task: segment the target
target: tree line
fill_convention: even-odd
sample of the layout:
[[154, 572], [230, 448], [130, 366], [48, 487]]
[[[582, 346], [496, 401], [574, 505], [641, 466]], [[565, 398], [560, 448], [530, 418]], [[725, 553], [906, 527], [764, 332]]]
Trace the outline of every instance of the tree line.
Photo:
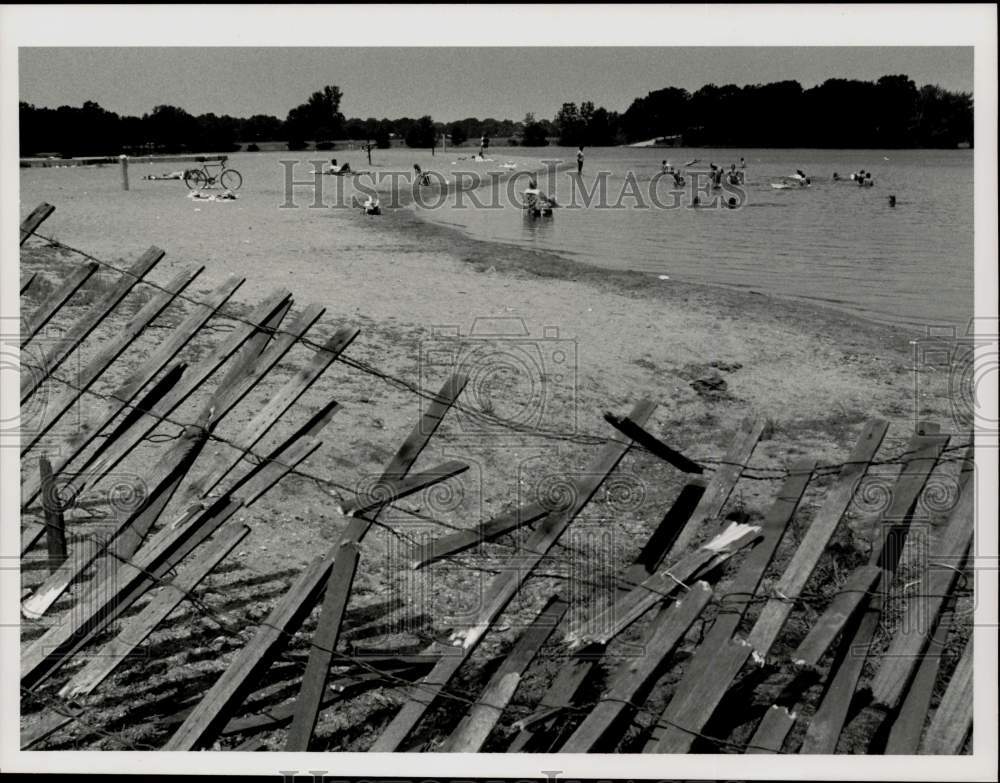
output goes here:
[[395, 137], [411, 147], [429, 148], [445, 141], [455, 146], [482, 137], [507, 138], [511, 144], [538, 147], [554, 142], [566, 146], [604, 146], [664, 137], [685, 146], [879, 148], [950, 147], [973, 140], [973, 99], [970, 93], [949, 91], [934, 85], [918, 86], [905, 75], [886, 75], [874, 82], [833, 78], [806, 90], [796, 80], [745, 86], [708, 84], [694, 92], [668, 86], [635, 99], [622, 114], [586, 101], [564, 103], [551, 121], [529, 114], [521, 121], [469, 118], [448, 123], [437, 122], [429, 115], [416, 118], [348, 118], [339, 110], [343, 95], [339, 87], [328, 85], [288, 112], [284, 120], [264, 113], [245, 118], [209, 113], [195, 116], [176, 106], [161, 105], [141, 116], [120, 116], [89, 100], [80, 107], [61, 106], [54, 109], [19, 103], [21, 155], [48, 153], [77, 156], [143, 152], [234, 151], [245, 145], [251, 150], [259, 142], [283, 141], [290, 150], [305, 149], [311, 141], [319, 149], [328, 149], [341, 140], [367, 141], [380, 148], [389, 147]]

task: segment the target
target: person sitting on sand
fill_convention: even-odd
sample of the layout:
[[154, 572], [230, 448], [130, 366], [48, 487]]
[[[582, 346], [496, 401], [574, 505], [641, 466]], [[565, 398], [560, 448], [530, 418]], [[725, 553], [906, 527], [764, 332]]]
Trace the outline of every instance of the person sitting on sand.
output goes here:
[[674, 174], [674, 168], [669, 160], [663, 160], [661, 164], [661, 172], [665, 174]]
[[342, 175], [351, 173], [350, 164], [347, 162], [338, 165], [336, 157], [331, 160], [331, 167], [328, 173], [332, 175]]
[[430, 185], [430, 179], [427, 173], [423, 171], [419, 165], [415, 163], [413, 166], [416, 178], [417, 183], [421, 185]]
[[675, 187], [682, 187], [685, 183], [685, 179], [677, 169], [672, 172]]
[[841, 179], [838, 173], [834, 172], [832, 176], [833, 181], [838, 181]]

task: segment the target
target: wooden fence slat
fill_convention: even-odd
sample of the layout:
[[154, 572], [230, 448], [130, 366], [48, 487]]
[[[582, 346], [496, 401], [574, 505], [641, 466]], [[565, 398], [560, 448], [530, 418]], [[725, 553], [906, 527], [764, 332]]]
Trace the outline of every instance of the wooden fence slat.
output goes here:
[[34, 446], [51, 428], [80, 398], [107, 369], [139, 336], [193, 281], [205, 268], [197, 267], [183, 270], [151, 298], [129, 322], [119, 330], [116, 334], [80, 372], [72, 385], [67, 385], [51, 399], [46, 401], [43, 421], [22, 436], [22, 456]]
[[714, 522], [721, 516], [722, 511], [752, 454], [754, 449], [769, 425], [768, 421], [765, 417], [748, 418], [742, 421], [737, 428], [730, 446], [713, 476], [697, 509], [676, 540], [671, 551], [667, 556], [667, 561], [672, 561], [687, 551], [695, 537], [706, 524]]
[[43, 456], [39, 460], [39, 470], [42, 486], [43, 507], [45, 523], [45, 531], [47, 542], [47, 552], [50, 572], [57, 570], [67, 558], [67, 548], [64, 516], [62, 506], [54, 479], [50, 462], [47, 457]]
[[[597, 491], [605, 479], [633, 445], [629, 442], [611, 442], [603, 448], [593, 466], [585, 472], [586, 479], [580, 481], [581, 492], [572, 508], [548, 516], [529, 538], [519, 553], [515, 567], [494, 578], [484, 595], [483, 605], [474, 624], [463, 633], [454, 635], [453, 641], [461, 646], [461, 653], [443, 657], [435, 667], [412, 692], [411, 696], [371, 747], [368, 752], [389, 752], [397, 749], [424, 715], [429, 706], [462, 664], [474, 650], [490, 627], [516, 593], [521, 585]], [[634, 407], [630, 417], [640, 425], [645, 423], [655, 407], [654, 403], [643, 400]], [[437, 643], [429, 648], [432, 653], [442, 653]]]
[[702, 474], [704, 471], [702, 467], [679, 452], [671, 448], [627, 417], [619, 417], [607, 411], [604, 415], [605, 420], [617, 429], [624, 435], [643, 447], [653, 454], [679, 470], [691, 474]]
[[781, 753], [784, 742], [795, 722], [797, 716], [786, 707], [774, 703], [766, 712], [748, 744], [746, 754]]
[[[111, 396], [106, 406], [94, 406], [92, 411], [83, 413], [74, 433], [66, 442], [62, 451], [66, 454], [55, 467], [55, 474], [63, 473], [110, 423], [135, 400], [139, 394], [177, 355], [203, 325], [224, 305], [243, 282], [243, 278], [231, 276], [211, 293], [202, 303], [194, 306], [192, 310], [140, 367], [136, 369]], [[22, 509], [28, 506], [38, 493], [38, 480], [29, 475], [22, 487]]]
[[[582, 687], [592, 674], [603, 652], [603, 647], [589, 647], [585, 656], [572, 657], [559, 669], [539, 702], [539, 712], [516, 725], [519, 733], [509, 747], [507, 752], [520, 752], [537, 743], [542, 731], [552, 725], [552, 719], [576, 701]], [[701, 479], [694, 479], [686, 484], [636, 558], [625, 571], [617, 589], [618, 595], [625, 595], [636, 584], [655, 572], [673, 546], [680, 532], [694, 513], [706, 491], [706, 482]]]
[[275, 606], [260, 627], [254, 638], [239, 651], [234, 659], [163, 747], [165, 751], [193, 750], [203, 746], [230, 718], [234, 710], [247, 695], [254, 682], [268, 668], [287, 641], [289, 635], [298, 629], [322, 590], [333, 567], [335, 558], [340, 549], [340, 544], [313, 560]]
[[929, 645], [921, 660], [913, 681], [904, 698], [890, 730], [885, 749], [885, 755], [917, 755], [926, 720], [931, 710], [931, 701], [947, 639], [953, 621], [954, 599], [949, 599], [949, 604], [942, 612]]
[[[287, 291], [278, 291], [262, 303], [246, 321], [235, 328], [224, 342], [217, 345], [207, 356], [185, 372], [184, 377], [150, 410], [137, 411], [140, 419], [98, 456], [93, 455], [75, 475], [67, 485], [76, 494], [89, 484], [99, 480], [116, 466], [149, 434], [232, 356], [258, 331], [257, 325], [270, 319], [274, 313], [284, 307]], [[223, 411], [216, 411], [212, 420], [201, 423], [206, 426], [220, 419]]]
[[519, 637], [512, 648], [477, 699], [477, 704], [471, 707], [440, 750], [450, 752], [479, 752], [521, 683], [523, 675], [564, 616], [570, 604], [561, 598], [553, 597], [547, 603], [532, 623]]
[[735, 597], [735, 608], [726, 608], [725, 596], [711, 629], [688, 664], [684, 675], [661, 716], [662, 729], [655, 729], [644, 752], [665, 753], [688, 753], [696, 737], [692, 732], [701, 732], [712, 717], [751, 653], [756, 652], [763, 660], [768, 651], [755, 650], [750, 644], [741, 642], [728, 648], [736, 650], [730, 667], [723, 666], [719, 659], [721, 650], [726, 648], [757, 591], [765, 571], [770, 564], [802, 498], [815, 467], [815, 460], [798, 460], [791, 468], [763, 522], [763, 541], [748, 553], [733, 581], [726, 591]]
[[30, 314], [23, 320], [20, 348], [24, 349], [56, 314], [72, 297], [99, 269], [99, 265], [93, 262], [89, 262], [75, 268], [65, 279], [58, 289], [50, 295]]
[[270, 429], [315, 382], [321, 375], [351, 343], [360, 331], [354, 328], [342, 328], [324, 344], [324, 350], [316, 352], [308, 364], [298, 370], [292, 378], [258, 410], [251, 420], [233, 439], [235, 451], [231, 453], [221, 449], [215, 453], [199, 479], [191, 484], [189, 497], [193, 500], [198, 495], [204, 496], [213, 491], [240, 462], [243, 456], [240, 450], [248, 452], [253, 450]]
[[398, 500], [418, 492], [427, 487], [468, 471], [468, 464], [457, 460], [450, 460], [429, 470], [408, 475], [404, 478], [395, 480], [386, 479], [377, 483], [363, 496], [358, 498], [341, 512], [345, 517], [362, 517], [374, 511], [378, 511]]
[[128, 619], [119, 634], [99, 651], [59, 692], [60, 697], [72, 700], [88, 695], [126, 659], [186, 597], [250, 532], [250, 527], [241, 524], [221, 533], [203, 553], [172, 581], [159, 588], [151, 600], [139, 613]]
[[690, 580], [719, 566], [739, 551], [759, 539], [762, 529], [758, 526], [734, 523], [721, 534], [679, 561], [655, 573], [611, 606], [569, 630], [564, 640], [572, 649], [591, 644], [607, 644], [657, 604], [669, 598]]
[[349, 593], [359, 558], [359, 546], [354, 542], [348, 540], [341, 542], [325, 594], [321, 612], [327, 622], [320, 625], [312, 638], [309, 657], [297, 700], [297, 709], [287, 736], [285, 747], [286, 752], [307, 751], [318, 719], [331, 663], [335, 652], [342, 620], [349, 598]]
[[888, 428], [888, 422], [875, 418], [867, 423], [847, 461], [841, 469], [835, 485], [829, 490], [821, 507], [810, 524], [784, 572], [773, 589], [775, 595], [763, 607], [747, 640], [758, 653], [765, 656], [777, 639], [794, 606], [793, 602], [783, 600], [780, 596], [796, 596], [802, 592], [847, 510], [870, 464], [882, 443]]
[[[143, 516], [150, 516], [150, 508], [157, 507], [157, 517], [165, 504], [168, 487], [176, 484], [176, 474], [185, 472], [204, 445], [207, 437], [205, 433], [192, 428], [188, 430], [152, 468], [145, 487], [145, 496], [140, 504], [117, 525], [109, 541], [101, 541], [92, 537], [81, 543], [66, 566], [57, 570], [22, 603], [21, 612], [26, 617], [39, 618], [78, 579], [109, 544], [114, 539], [131, 526], [143, 523]], [[156, 519], [146, 522], [146, 529], [152, 526]]]
[[20, 224], [20, 245], [22, 245], [54, 211], [55, 207], [47, 203], [43, 202], [36, 207]]
[[612, 749], [608, 746], [617, 738], [617, 730], [622, 729], [621, 721], [635, 705], [641, 704], [650, 689], [662, 673], [666, 661], [708, 604], [714, 591], [704, 582], [696, 582], [682, 597], [673, 603], [669, 611], [658, 616], [656, 629], [649, 635], [644, 654], [637, 659], [619, 667], [610, 686], [569, 739], [559, 750], [563, 753], [583, 753]]
[[882, 658], [881, 664], [870, 685], [874, 704], [894, 710], [899, 704], [920, 661], [924, 646], [928, 641], [938, 615], [959, 578], [957, 568], [972, 544], [974, 508], [973, 468], [970, 454], [967, 458], [955, 505], [946, 526], [932, 546], [928, 571], [922, 574], [914, 596], [907, 601], [898, 630]]
[[919, 753], [937, 755], [955, 755], [960, 752], [972, 728], [974, 699], [973, 678], [973, 639], [970, 637], [943, 696], [932, 718], [920, 747]]
[[533, 501], [524, 505], [500, 514], [489, 521], [467, 531], [461, 531], [439, 537], [430, 542], [416, 546], [405, 556], [414, 570], [470, 549], [483, 542], [488, 541], [532, 523], [549, 514], [550, 508], [541, 502]]
[[152, 246], [129, 269], [103, 298], [68, 329], [66, 334], [48, 348], [31, 373], [22, 378], [21, 387], [21, 400], [22, 406], [64, 361], [125, 298], [140, 281], [157, 265], [164, 255], [164, 251]]
[[38, 276], [38, 272], [34, 272], [20, 285], [20, 295], [24, 295], [31, 288]]
[[[881, 602], [869, 600], [863, 603], [864, 609], [853, 634], [847, 633], [841, 643], [842, 652], [829, 685], [809, 725], [800, 752], [826, 754], [834, 753], [859, 681], [867, 655], [880, 623]], [[912, 439], [907, 449], [909, 457], [904, 463], [888, 507], [879, 517], [869, 563], [881, 567], [883, 574], [876, 583], [875, 590], [883, 589], [889, 585], [901, 554], [909, 519], [926, 482], [948, 440], [931, 432], [936, 427], [930, 426]], [[890, 526], [887, 532], [882, 527], [887, 521]]]

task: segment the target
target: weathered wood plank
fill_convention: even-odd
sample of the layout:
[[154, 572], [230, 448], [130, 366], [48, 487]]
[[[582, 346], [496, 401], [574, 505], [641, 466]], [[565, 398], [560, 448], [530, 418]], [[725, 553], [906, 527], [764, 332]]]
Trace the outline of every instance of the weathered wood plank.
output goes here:
[[68, 385], [46, 402], [42, 421], [23, 434], [21, 452], [22, 456], [34, 446], [51, 428], [80, 398], [107, 369], [139, 336], [193, 281], [203, 271], [204, 267], [185, 269], [153, 296], [127, 324], [118, 331], [78, 374], [72, 385]]
[[971, 458], [959, 486], [956, 502], [945, 528], [931, 547], [931, 555], [926, 572], [922, 574], [914, 596], [908, 600], [899, 624], [899, 629], [885, 653], [880, 666], [870, 685], [874, 704], [894, 710], [900, 703], [920, 661], [922, 652], [929, 639], [931, 631], [948, 595], [950, 595], [959, 577], [957, 568], [972, 544], [975, 497]]
[[260, 627], [253, 640], [242, 648], [227, 668], [168, 741], [162, 749], [168, 751], [193, 750], [203, 746], [231, 717], [234, 710], [247, 695], [257, 679], [270, 665], [291, 634], [298, 629], [325, 585], [340, 548], [339, 544], [311, 562], [292, 586], [277, 603]]
[[[853, 634], [847, 633], [841, 643], [842, 655], [820, 704], [808, 727], [800, 753], [827, 754], [834, 753], [859, 681], [868, 652], [880, 622], [882, 606], [880, 602], [868, 600], [863, 603], [864, 609]], [[889, 584], [898, 563], [912, 511], [935, 464], [948, 439], [931, 433], [931, 426], [924, 428], [925, 435], [916, 435], [907, 447], [908, 458], [904, 463], [887, 508], [879, 517], [869, 563], [882, 569], [882, 576], [875, 585], [875, 591]]]
[[569, 607], [569, 603], [558, 597], [552, 597], [532, 623], [520, 636], [477, 700], [477, 704], [471, 707], [440, 750], [449, 752], [479, 752], [514, 695], [525, 672], [562, 619]]
[[974, 699], [973, 676], [973, 639], [970, 637], [945, 692], [931, 720], [919, 750], [920, 754], [945, 755], [954, 755], [960, 752], [965, 741], [972, 729]]
[[161, 586], [147, 605], [136, 615], [128, 619], [119, 634], [99, 651], [59, 692], [60, 697], [72, 700], [88, 695], [115, 670], [200, 583], [250, 532], [250, 527], [241, 524], [221, 533], [203, 553], [172, 581]]
[[44, 523], [34, 522], [29, 522], [22, 528], [20, 553], [22, 557], [33, 547], [44, 534], [46, 527]]
[[671, 448], [627, 417], [619, 417], [607, 411], [604, 415], [605, 420], [627, 437], [664, 461], [685, 473], [702, 474], [705, 470], [699, 465], [679, 452]]
[[362, 517], [426, 488], [458, 475], [468, 470], [468, 464], [457, 460], [450, 460], [431, 469], [407, 476], [401, 479], [383, 479], [367, 489], [366, 493], [341, 510], [342, 515], [349, 517]]
[[52, 343], [32, 368], [33, 371], [22, 376], [21, 387], [21, 404], [23, 405], [62, 364], [66, 359], [125, 298], [140, 281], [157, 265], [164, 255], [164, 251], [152, 246], [129, 269], [101, 300], [71, 326], [61, 338]]
[[20, 224], [20, 245], [22, 245], [54, 211], [55, 207], [47, 203], [43, 202], [36, 207]]
[[[106, 406], [94, 406], [92, 410], [83, 412], [72, 436], [68, 439], [61, 450], [66, 456], [59, 460], [55, 468], [56, 475], [63, 473], [110, 423], [135, 400], [140, 393], [177, 355], [203, 325], [223, 306], [245, 279], [232, 276], [215, 289], [201, 304], [193, 306], [191, 311], [140, 367], [136, 369], [111, 396]], [[28, 506], [38, 493], [39, 485], [38, 479], [29, 475], [22, 486], [22, 509]]]
[[542, 503], [535, 501], [503, 513], [472, 529], [442, 536], [430, 542], [416, 546], [405, 556], [414, 570], [455, 555], [536, 521], [549, 513], [550, 508]]
[[250, 421], [233, 440], [234, 451], [217, 450], [197, 481], [191, 483], [188, 497], [193, 501], [198, 496], [205, 496], [212, 492], [240, 462], [243, 456], [240, 450], [251, 452], [274, 425], [316, 381], [358, 335], [359, 330], [354, 328], [342, 328], [324, 344], [322, 351], [317, 351], [308, 364], [298, 370], [292, 378], [260, 408]]
[[73, 721], [73, 716], [51, 711], [42, 717], [40, 721], [30, 729], [21, 733], [20, 742], [20, 751], [28, 750], [49, 737], [60, 729]]
[[931, 710], [931, 701], [941, 662], [953, 618], [954, 599], [950, 599], [949, 604], [942, 612], [929, 645], [921, 660], [915, 676], [891, 727], [885, 750], [885, 755], [917, 755], [926, 720]]
[[[587, 648], [586, 655], [572, 657], [558, 671], [539, 702], [539, 712], [516, 724], [519, 733], [509, 747], [507, 752], [521, 752], [538, 743], [543, 732], [552, 726], [553, 718], [576, 701], [582, 687], [592, 674], [605, 648], [601, 646]], [[625, 595], [631, 588], [656, 571], [699, 504], [706, 491], [706, 482], [696, 478], [685, 485], [634, 561], [625, 571], [617, 587], [618, 595]]]
[[42, 487], [42, 501], [45, 523], [45, 531], [47, 543], [47, 550], [50, 572], [57, 570], [67, 558], [67, 549], [65, 523], [62, 506], [54, 479], [51, 464], [46, 456], [42, 456], [39, 460], [39, 469]]
[[823, 504], [805, 533], [783, 574], [773, 589], [775, 596], [764, 605], [748, 638], [749, 642], [758, 653], [765, 656], [777, 639], [794, 607], [792, 602], [784, 600], [779, 596], [795, 596], [801, 594], [848, 508], [870, 464], [882, 443], [888, 428], [888, 422], [875, 418], [867, 423], [858, 441], [840, 472], [835, 485], [828, 492]]
[[[735, 600], [728, 606], [723, 595], [721, 606], [711, 629], [688, 664], [682, 679], [662, 714], [660, 723], [667, 728], [655, 729], [644, 752], [663, 753], [688, 753], [695, 738], [693, 732], [700, 732], [710, 720], [738, 674], [755, 649], [743, 641], [729, 643], [757, 590], [767, 568], [770, 564], [802, 498], [815, 467], [815, 460], [799, 460], [792, 466], [764, 520], [762, 528], [764, 540], [748, 553], [726, 593], [734, 596]], [[722, 666], [719, 659], [720, 651], [727, 648], [735, 652], [726, 658], [730, 665]], [[755, 650], [762, 663], [768, 651]], [[682, 726], [688, 731], [682, 731], [674, 726]]]
[[20, 285], [20, 295], [23, 295], [28, 292], [38, 277], [38, 272], [34, 272]]
[[713, 592], [705, 582], [697, 582], [665, 612], [656, 618], [656, 627], [650, 635], [642, 656], [617, 670], [609, 688], [600, 698], [597, 704], [560, 749], [564, 753], [584, 753], [612, 749], [612, 743], [617, 739], [623, 717], [627, 715], [634, 705], [641, 704], [650, 689], [663, 672], [663, 668], [670, 655], [708, 604]]
[[57, 290], [46, 298], [39, 307], [25, 318], [22, 325], [21, 348], [25, 348], [84, 284], [98, 271], [99, 265], [93, 262], [89, 262], [81, 266], [75, 268], [66, 278]]
[[[605, 479], [617, 465], [632, 445], [631, 441], [623, 443], [609, 443], [603, 448], [593, 466], [585, 472], [586, 479], [580, 481], [581, 492], [573, 507], [563, 512], [548, 515], [528, 540], [506, 572], [494, 578], [484, 596], [483, 605], [474, 624], [463, 633], [453, 634], [453, 641], [461, 646], [460, 653], [442, 658], [432, 671], [421, 681], [419, 686], [371, 747], [368, 752], [389, 752], [397, 749], [424, 715], [432, 702], [451, 679], [457, 670], [474, 650], [490, 627], [516, 593], [522, 584], [596, 492]], [[640, 425], [644, 424], [656, 406], [653, 402], [643, 401], [635, 406], [630, 417]], [[433, 653], [444, 654], [439, 648], [448, 649], [445, 645], [434, 644], [429, 648]]]
[[786, 707], [775, 704], [768, 709], [749, 742], [746, 750], [746, 754], [781, 753], [784, 742], [796, 720], [796, 714], [790, 711]]
[[310, 743], [320, 711], [326, 683], [339, 636], [339, 632], [359, 558], [359, 548], [356, 543], [348, 540], [340, 543], [321, 609], [322, 617], [327, 621], [319, 625], [311, 641], [309, 657], [297, 700], [297, 708], [286, 739], [285, 752], [308, 751]]
[[661, 602], [668, 599], [689, 581], [719, 566], [739, 551], [761, 538], [761, 527], [734, 523], [721, 534], [679, 561], [655, 573], [611, 606], [570, 629], [564, 639], [571, 648], [578, 648], [593, 644], [605, 645], [635, 622], [648, 611]]

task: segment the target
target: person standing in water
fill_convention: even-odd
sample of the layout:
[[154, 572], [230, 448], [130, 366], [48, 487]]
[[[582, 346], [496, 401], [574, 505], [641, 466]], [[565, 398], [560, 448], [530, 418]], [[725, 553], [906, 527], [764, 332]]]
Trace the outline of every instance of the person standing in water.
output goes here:
[[578, 149], [576, 156], [578, 175], [582, 173], [584, 158], [583, 146], [581, 145]]
[[482, 137], [481, 142], [480, 157], [485, 157], [488, 151], [490, 141], [488, 136], [485, 133]]

